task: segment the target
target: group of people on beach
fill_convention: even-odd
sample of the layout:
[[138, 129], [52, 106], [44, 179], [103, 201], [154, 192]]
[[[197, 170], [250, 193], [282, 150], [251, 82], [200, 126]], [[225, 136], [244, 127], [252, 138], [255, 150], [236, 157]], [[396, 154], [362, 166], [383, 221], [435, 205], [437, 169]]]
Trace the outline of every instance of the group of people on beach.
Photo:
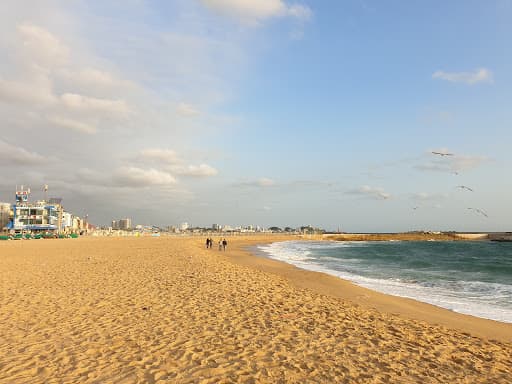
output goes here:
[[[218, 241], [218, 247], [219, 251], [221, 250], [225, 251], [227, 246], [227, 242], [225, 238], [223, 239]], [[213, 245], [213, 239], [209, 238], [208, 238], [206, 240], [206, 247], [207, 249], [211, 249]]]

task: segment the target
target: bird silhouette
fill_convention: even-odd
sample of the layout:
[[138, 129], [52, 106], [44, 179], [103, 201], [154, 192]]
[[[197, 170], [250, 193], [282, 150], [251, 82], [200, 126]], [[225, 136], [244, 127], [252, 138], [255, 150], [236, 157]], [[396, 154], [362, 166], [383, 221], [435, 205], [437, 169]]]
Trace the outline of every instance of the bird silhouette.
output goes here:
[[470, 207], [466, 209], [471, 210], [472, 210], [486, 217], [489, 217], [485, 212], [477, 208], [474, 208]]
[[445, 156], [454, 156], [454, 154], [452, 153], [436, 151], [433, 151], [430, 153], [444, 157]]

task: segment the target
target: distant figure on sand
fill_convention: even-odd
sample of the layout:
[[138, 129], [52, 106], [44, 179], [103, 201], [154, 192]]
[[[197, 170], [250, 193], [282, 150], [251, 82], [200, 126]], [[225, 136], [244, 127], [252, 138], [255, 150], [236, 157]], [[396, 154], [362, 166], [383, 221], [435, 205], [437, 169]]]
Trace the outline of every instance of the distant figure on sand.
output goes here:
[[208, 237], [206, 240], [206, 247], [207, 249], [210, 248], [210, 240]]
[[219, 251], [223, 250], [222, 249], [222, 241], [220, 240], [219, 239], [218, 246]]
[[225, 251], [226, 249], [227, 243], [226, 239], [223, 239], [222, 244], [223, 250]]

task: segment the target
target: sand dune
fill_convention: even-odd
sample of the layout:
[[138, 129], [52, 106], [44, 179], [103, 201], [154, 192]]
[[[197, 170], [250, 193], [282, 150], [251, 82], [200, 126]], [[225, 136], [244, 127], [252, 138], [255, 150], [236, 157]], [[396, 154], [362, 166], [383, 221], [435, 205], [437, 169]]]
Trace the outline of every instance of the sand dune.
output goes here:
[[[237, 250], [237, 246], [268, 239], [231, 239], [227, 252], [203, 249], [203, 238], [84, 238], [78, 239], [7, 242], [0, 244], [0, 383], [15, 383], [369, 383], [510, 383], [512, 378], [512, 326], [502, 325], [494, 340], [460, 326], [455, 329], [418, 319], [409, 313], [397, 315], [367, 300], [357, 300], [358, 291], [344, 298], [299, 281], [319, 274], [293, 275], [291, 267], [272, 264]], [[336, 285], [325, 283], [335, 291]], [[496, 323], [484, 321], [489, 327]]]

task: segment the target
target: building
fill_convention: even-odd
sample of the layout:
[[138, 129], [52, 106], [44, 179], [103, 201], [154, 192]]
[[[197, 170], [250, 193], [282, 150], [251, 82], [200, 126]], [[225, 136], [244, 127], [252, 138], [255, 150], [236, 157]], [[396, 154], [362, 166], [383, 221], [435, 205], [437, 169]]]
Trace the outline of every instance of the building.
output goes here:
[[167, 228], [167, 232], [174, 233], [178, 233], [179, 231], [177, 227], [175, 226], [168, 226]]
[[61, 231], [66, 232], [70, 232], [73, 226], [73, 216], [71, 213], [64, 211], [63, 210], [62, 216], [62, 220]]
[[127, 218], [119, 220], [118, 224], [118, 228], [122, 230], [127, 230], [132, 228], [131, 220], [130, 218]]
[[82, 218], [75, 216], [73, 216], [73, 219], [71, 232], [76, 233], [81, 233], [85, 228], [84, 224], [84, 220]]
[[44, 201], [39, 201], [34, 204], [17, 204], [13, 206], [13, 219], [11, 223], [11, 229], [18, 230], [41, 231], [60, 231], [62, 228], [62, 206], [49, 205]]
[[51, 204], [44, 200], [38, 201], [34, 203], [30, 203], [28, 198], [30, 194], [30, 188], [25, 189], [22, 185], [16, 192], [16, 202], [12, 207], [12, 217], [7, 228], [17, 231], [32, 231], [36, 232], [45, 231], [60, 231], [62, 224], [62, 216], [63, 210], [61, 205], [56, 203]]
[[112, 219], [111, 227], [112, 225], [112, 230], [129, 230], [133, 228], [132, 226], [132, 222], [131, 218], [123, 218], [125, 219], [113, 220]]
[[[25, 188], [22, 186], [16, 189], [16, 197], [15, 204], [9, 206], [9, 217], [6, 225], [7, 230], [18, 232], [46, 232], [69, 233], [78, 233], [81, 229], [81, 220], [74, 217], [70, 212], [65, 212], [61, 203], [63, 198], [51, 198], [47, 200], [40, 200], [33, 203], [29, 202], [30, 188]], [[4, 223], [8, 204], [3, 204], [0, 208], [0, 230], [4, 227]], [[45, 185], [45, 192], [47, 190]]]
[[186, 222], [184, 222], [180, 224], [180, 229], [181, 231], [185, 231], [188, 230], [189, 226], [190, 225]]
[[4, 229], [7, 229], [7, 225], [8, 226], [12, 216], [12, 208], [11, 204], [7, 203], [1, 203], [0, 201], [0, 231], [1, 233]]

